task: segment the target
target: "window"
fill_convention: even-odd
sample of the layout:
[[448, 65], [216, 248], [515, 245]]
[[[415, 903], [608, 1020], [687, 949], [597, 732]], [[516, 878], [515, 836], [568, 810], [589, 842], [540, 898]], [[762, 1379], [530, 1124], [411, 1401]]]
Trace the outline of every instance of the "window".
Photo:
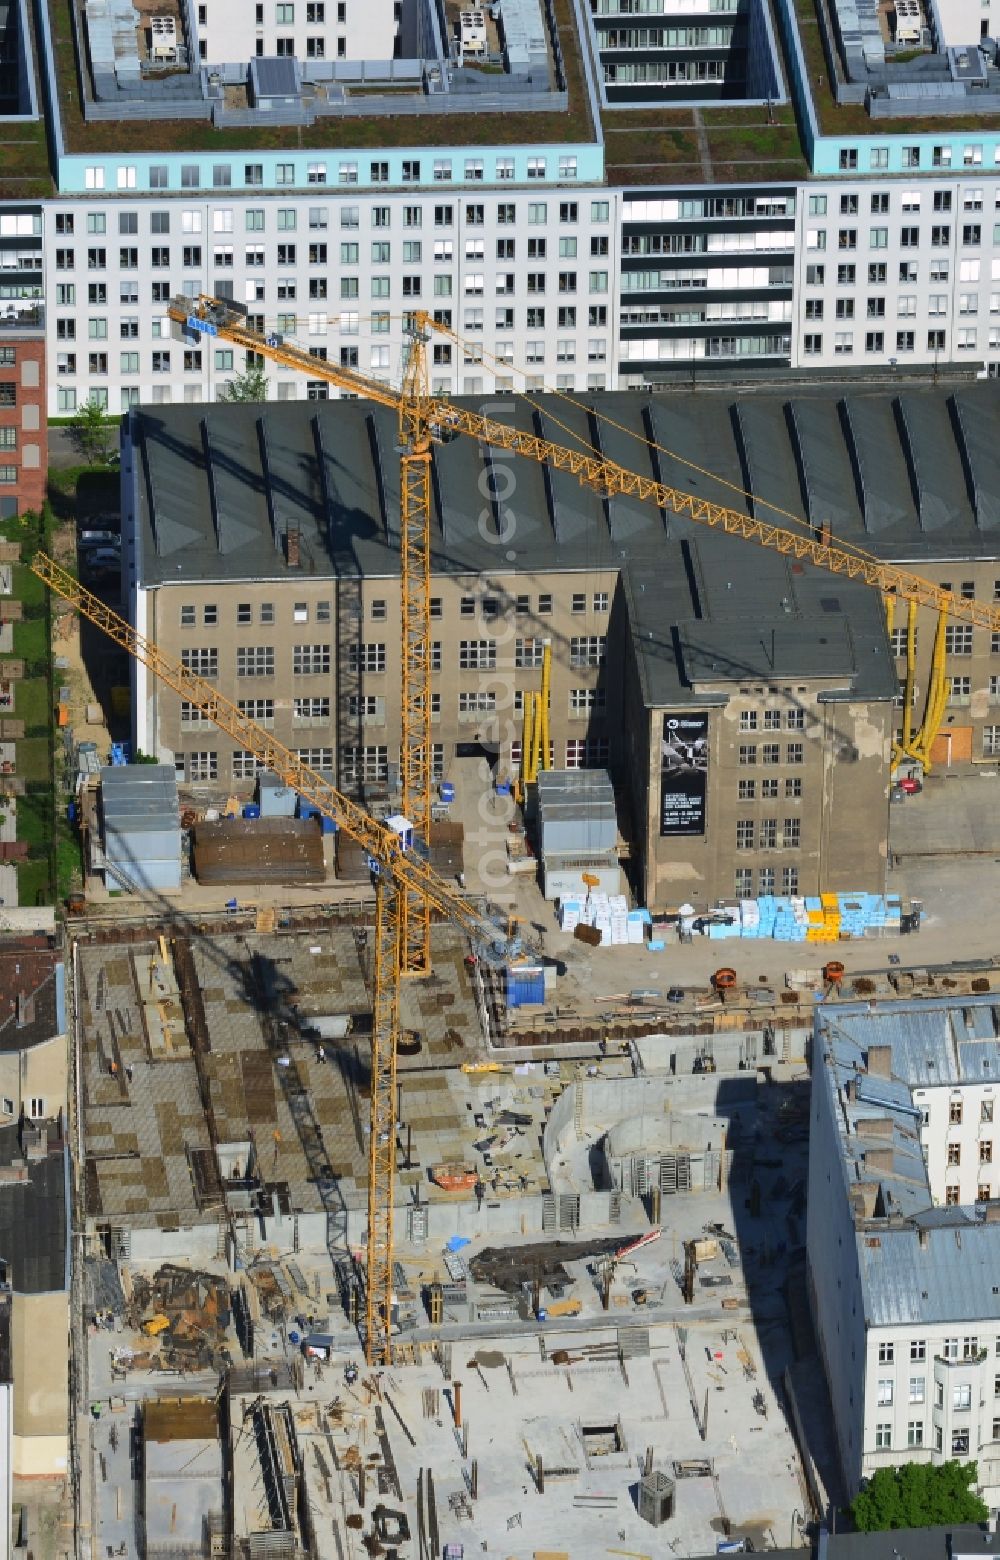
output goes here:
[[275, 652], [273, 647], [252, 646], [248, 647], [237, 647], [236, 677], [272, 677], [275, 671]]
[[993, 1146], [991, 1140], [980, 1140], [979, 1145], [979, 1163], [986, 1165], [991, 1164], [993, 1160]]
[[239, 699], [238, 704], [239, 711], [248, 718], [258, 724], [267, 726], [273, 723], [274, 715], [274, 700], [269, 698]]
[[586, 714], [603, 712], [605, 708], [605, 690], [589, 688], [570, 689], [569, 700], [570, 714]]
[[782, 890], [784, 894], [789, 895], [798, 893], [799, 881], [799, 872], [797, 867], [791, 866], [786, 866], [782, 868]]
[[185, 779], [190, 783], [206, 782], [218, 779], [218, 759], [216, 751], [197, 751], [186, 754]]
[[314, 675], [330, 672], [331, 653], [329, 644], [306, 644], [293, 646], [293, 675]]
[[741, 819], [736, 822], [736, 849], [741, 850], [753, 850], [755, 843], [755, 825], [753, 819]]
[[877, 1384], [877, 1406], [891, 1406], [893, 1402], [894, 1388], [894, 1383], [892, 1378], [880, 1378]]
[[907, 1446], [913, 1448], [922, 1447], [924, 1443], [924, 1425], [922, 1421], [908, 1421], [907, 1428]]
[[213, 678], [218, 677], [218, 650], [213, 648], [183, 650], [181, 658], [183, 666], [189, 671], [200, 677]]
[[591, 635], [589, 636], [575, 636], [571, 637], [570, 656], [570, 666], [576, 669], [586, 667], [599, 667], [605, 660], [606, 640], [604, 636]]
[[459, 665], [461, 670], [496, 670], [496, 640], [460, 640], [459, 645]]
[[757, 746], [754, 744], [740, 744], [738, 751], [738, 762], [740, 766], [753, 766], [757, 764]]
[[981, 1103], [980, 1121], [984, 1123], [992, 1123], [994, 1119], [994, 1101], [991, 1099], [984, 1099]]
[[909, 1379], [908, 1402], [912, 1404], [922, 1404], [925, 1400], [925, 1376], [911, 1376]]
[[515, 668], [521, 669], [542, 667], [544, 652], [544, 640], [532, 638], [517, 638], [515, 642]]
[[875, 1429], [875, 1448], [878, 1450], [889, 1450], [891, 1447], [892, 1426], [890, 1421], [886, 1423], [877, 1423]]
[[[297, 697], [293, 701], [293, 722], [298, 725], [328, 723], [330, 718], [331, 701], [328, 696]], [[376, 696], [352, 696], [350, 713], [353, 717], [370, 715], [375, 716], [384, 703]]]
[[945, 653], [961, 656], [971, 656], [973, 648], [973, 629], [971, 624], [951, 624], [945, 630]]
[[[384, 643], [371, 642], [349, 645], [349, 665], [351, 670], [369, 673], [384, 673], [386, 669], [386, 648]], [[329, 657], [329, 646], [319, 647], [326, 650]]]
[[960, 1189], [958, 1185], [947, 1185], [945, 1191], [945, 1206], [958, 1206], [960, 1202]]
[[[344, 785], [381, 784], [388, 779], [388, 748], [384, 746], [372, 746], [358, 747], [350, 745], [341, 748], [340, 781]], [[300, 750], [300, 754], [311, 751], [314, 755], [328, 750]], [[325, 765], [313, 763], [313, 767], [329, 767], [329, 760]]]

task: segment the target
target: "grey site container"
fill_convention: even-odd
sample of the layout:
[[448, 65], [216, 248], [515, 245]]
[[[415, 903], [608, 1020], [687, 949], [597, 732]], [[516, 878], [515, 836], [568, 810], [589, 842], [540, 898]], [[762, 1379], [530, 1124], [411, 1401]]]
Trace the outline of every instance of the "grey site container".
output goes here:
[[617, 841], [617, 822], [613, 788], [606, 770], [541, 771], [538, 776], [538, 811], [543, 855], [599, 853], [615, 849]]
[[110, 766], [101, 770], [101, 782], [104, 855], [113, 866], [118, 867], [140, 888], [179, 888], [181, 875], [181, 844], [180, 813], [176, 778], [173, 768], [167, 765]]
[[546, 803], [540, 815], [542, 855], [614, 851], [617, 841], [617, 820], [613, 804], [581, 802]]
[[541, 770], [537, 778], [537, 791], [540, 804], [547, 800], [559, 801], [581, 796], [614, 803], [614, 792], [607, 770]]
[[296, 792], [281, 781], [277, 775], [269, 771], [262, 771], [257, 778], [257, 795], [262, 817], [278, 817], [291, 818], [295, 816], [297, 799]]

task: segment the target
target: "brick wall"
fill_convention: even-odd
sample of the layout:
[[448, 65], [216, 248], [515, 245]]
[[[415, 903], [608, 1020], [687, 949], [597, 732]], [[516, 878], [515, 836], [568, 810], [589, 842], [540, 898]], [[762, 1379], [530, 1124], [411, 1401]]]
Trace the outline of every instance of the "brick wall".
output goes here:
[[46, 408], [45, 355], [44, 337], [38, 332], [23, 334], [0, 329], [0, 515], [40, 509], [44, 499], [48, 461]]

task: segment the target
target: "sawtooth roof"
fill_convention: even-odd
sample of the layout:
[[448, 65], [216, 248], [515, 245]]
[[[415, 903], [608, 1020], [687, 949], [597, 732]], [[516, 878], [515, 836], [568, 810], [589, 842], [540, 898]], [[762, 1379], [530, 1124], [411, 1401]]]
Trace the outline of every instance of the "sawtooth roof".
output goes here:
[[[869, 589], [628, 498], [605, 498], [560, 473], [461, 437], [434, 450], [432, 481], [432, 566], [437, 574], [474, 575], [512, 590], [518, 573], [608, 571], [622, 576], [632, 642], [647, 705], [705, 698], [704, 684], [808, 677], [827, 682], [826, 696], [889, 700], [899, 692], [878, 597]], [[129, 438], [136, 448], [137, 570], [139, 587], [303, 578], [390, 577], [398, 572], [399, 475], [395, 416], [383, 407], [351, 400], [314, 403], [146, 406], [130, 413]], [[571, 446], [594, 449], [627, 467], [697, 494], [766, 516], [773, 511], [743, 495], [744, 487], [766, 496], [778, 509], [822, 522], [836, 499], [839, 532], [872, 543], [851, 471], [855, 457], [836, 391], [794, 402], [766, 394], [739, 403], [724, 392], [658, 397], [627, 393], [594, 397], [584, 405], [553, 396], [509, 398], [503, 412], [517, 427]], [[900, 515], [887, 554], [934, 556], [905, 480], [894, 498]], [[972, 552], [982, 549], [971, 502], [955, 492], [955, 536]], [[955, 428], [943, 395], [927, 395], [926, 414], [946, 437]], [[1000, 407], [1000, 388], [974, 387], [990, 399], [990, 416]], [[296, 534], [299, 564], [288, 563], [288, 534]], [[504, 496], [502, 516], [488, 498], [494, 487]]]

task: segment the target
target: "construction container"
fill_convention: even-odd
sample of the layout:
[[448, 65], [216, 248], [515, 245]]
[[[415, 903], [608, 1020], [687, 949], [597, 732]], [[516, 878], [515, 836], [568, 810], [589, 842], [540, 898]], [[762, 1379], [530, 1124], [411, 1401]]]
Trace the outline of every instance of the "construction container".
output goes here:
[[100, 771], [103, 858], [109, 887], [164, 890], [181, 887], [181, 841], [180, 814], [175, 771], [171, 765], [131, 765], [107, 767]]
[[261, 771], [257, 777], [256, 791], [261, 817], [292, 818], [296, 814], [297, 795], [293, 789], [281, 781], [277, 775], [270, 771]]
[[597, 879], [596, 891], [608, 897], [618, 896], [621, 886], [621, 872], [616, 856], [597, 858], [590, 856], [568, 858], [543, 855], [543, 894], [546, 900], [578, 900], [585, 896], [587, 887], [583, 880], [584, 872]]
[[509, 1009], [533, 1005], [543, 1005], [545, 1001], [545, 986], [544, 969], [540, 966], [508, 966], [506, 972], [506, 998]]

